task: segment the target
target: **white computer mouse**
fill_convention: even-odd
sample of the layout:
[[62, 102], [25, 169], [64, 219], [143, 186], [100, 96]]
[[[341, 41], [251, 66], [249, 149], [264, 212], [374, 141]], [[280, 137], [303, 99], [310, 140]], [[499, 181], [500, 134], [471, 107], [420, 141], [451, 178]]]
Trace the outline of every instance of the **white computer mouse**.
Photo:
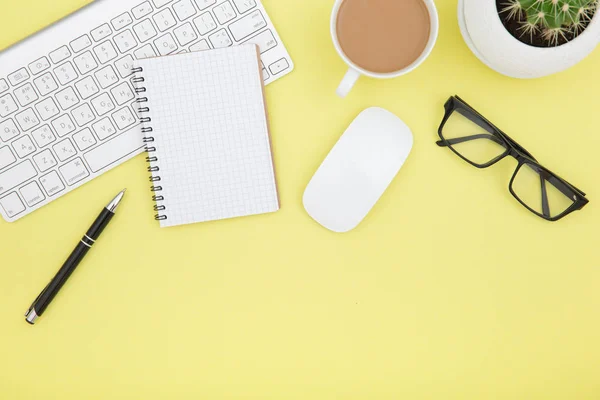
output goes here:
[[303, 202], [305, 209], [312, 218], [326, 228], [335, 232], [346, 232], [355, 228], [367, 215], [388, 187], [403, 165], [413, 147], [413, 135], [408, 126], [399, 118], [385, 109], [374, 107], [365, 110], [353, 121], [323, 162], [309, 183], [304, 193]]

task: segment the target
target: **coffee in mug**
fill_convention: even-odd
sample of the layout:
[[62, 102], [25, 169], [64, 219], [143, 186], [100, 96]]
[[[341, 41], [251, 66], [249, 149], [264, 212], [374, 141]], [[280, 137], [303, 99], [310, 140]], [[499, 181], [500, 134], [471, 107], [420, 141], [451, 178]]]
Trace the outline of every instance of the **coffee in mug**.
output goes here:
[[377, 73], [392, 73], [406, 68], [419, 58], [425, 49], [430, 35], [430, 17], [426, 6], [423, 0], [344, 0], [340, 7], [337, 18], [337, 34], [340, 46], [349, 59], [365, 70]]
[[433, 0], [336, 0], [331, 21], [331, 32], [334, 44], [339, 54], [350, 67], [337, 91], [338, 95], [345, 97], [361, 75], [377, 78], [392, 78], [406, 74], [418, 66], [429, 56], [436, 42], [439, 29], [439, 20], [436, 8]]

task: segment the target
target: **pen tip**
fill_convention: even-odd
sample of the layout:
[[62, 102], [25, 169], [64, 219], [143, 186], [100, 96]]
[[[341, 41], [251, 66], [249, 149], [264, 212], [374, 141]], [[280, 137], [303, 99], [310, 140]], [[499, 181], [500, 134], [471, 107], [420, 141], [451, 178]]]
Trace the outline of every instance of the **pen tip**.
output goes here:
[[116, 209], [120, 203], [124, 196], [126, 189], [123, 189], [122, 191], [117, 194], [117, 195], [106, 207], [108, 210], [114, 213]]

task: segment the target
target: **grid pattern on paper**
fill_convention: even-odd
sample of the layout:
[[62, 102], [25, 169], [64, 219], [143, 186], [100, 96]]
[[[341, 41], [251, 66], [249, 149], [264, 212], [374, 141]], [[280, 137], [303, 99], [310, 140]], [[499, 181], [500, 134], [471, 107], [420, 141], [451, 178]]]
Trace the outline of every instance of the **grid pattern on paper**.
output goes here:
[[137, 85], [146, 87], [151, 122], [145, 125], [153, 127], [157, 161], [154, 165], [161, 169], [153, 175], [160, 176], [161, 181], [155, 183], [164, 189], [159, 193], [165, 200], [156, 203], [167, 208], [163, 212], [168, 218], [160, 223], [162, 227], [229, 218], [277, 211], [279, 207], [257, 51], [253, 44], [230, 48], [177, 55], [137, 61], [146, 82]]

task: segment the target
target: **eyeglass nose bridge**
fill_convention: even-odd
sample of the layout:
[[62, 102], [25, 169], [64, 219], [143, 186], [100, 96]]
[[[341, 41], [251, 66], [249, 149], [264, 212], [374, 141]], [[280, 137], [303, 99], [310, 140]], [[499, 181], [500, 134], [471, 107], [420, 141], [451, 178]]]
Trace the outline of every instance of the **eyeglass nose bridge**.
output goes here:
[[531, 154], [524, 153], [517, 148], [509, 145], [510, 146], [506, 155], [506, 156], [510, 156], [514, 158], [521, 164], [525, 163], [525, 160], [528, 160], [536, 162], [538, 161], [534, 158], [529, 155]]
[[509, 150], [507, 155], [509, 155], [514, 158], [518, 160], [517, 161], [521, 162], [520, 160], [521, 154], [515, 148], [511, 147]]

